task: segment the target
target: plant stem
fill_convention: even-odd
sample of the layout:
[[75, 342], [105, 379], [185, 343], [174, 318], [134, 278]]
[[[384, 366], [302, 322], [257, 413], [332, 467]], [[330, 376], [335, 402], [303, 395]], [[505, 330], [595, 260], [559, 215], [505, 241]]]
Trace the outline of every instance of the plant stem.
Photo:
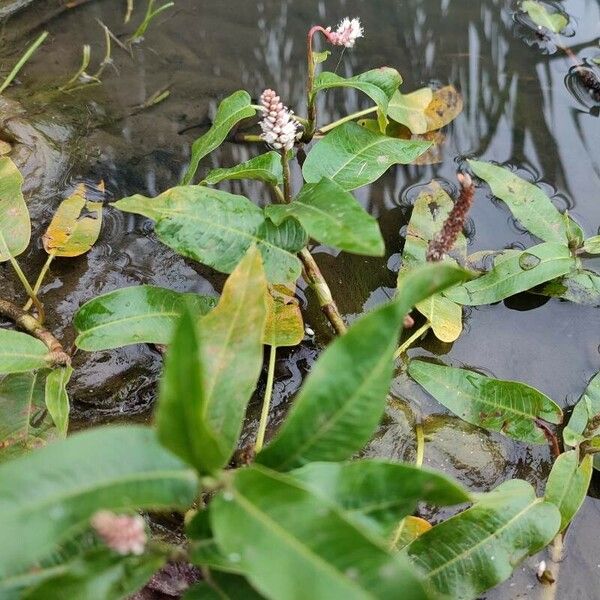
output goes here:
[[149, 26], [154, 18], [164, 11], [174, 6], [174, 2], [169, 2], [154, 10], [154, 4], [155, 0], [149, 0], [147, 10], [144, 19], [129, 40], [130, 43], [135, 43], [141, 40], [145, 34]]
[[43, 32], [27, 50], [13, 68], [0, 87], [0, 96], [4, 91], [10, 85], [21, 69], [30, 58], [40, 45], [44, 42], [48, 35], [48, 32]]
[[[35, 284], [33, 288], [33, 292], [36, 298], [38, 294], [44, 279], [47, 273], [52, 261], [56, 256], [53, 254], [49, 254], [47, 259], [40, 272]], [[29, 310], [32, 304], [32, 299], [30, 298], [23, 308], [24, 312], [25, 311]]]
[[273, 388], [277, 346], [270, 346], [267, 379], [265, 392], [257, 436], [254, 448], [254, 452], [257, 453], [262, 449], [267, 426]]
[[407, 351], [409, 347], [425, 333], [431, 328], [431, 322], [427, 322], [422, 326], [409, 337], [397, 350], [394, 356], [395, 359], [399, 358], [403, 354]]
[[21, 328], [40, 340], [46, 345], [49, 351], [47, 358], [48, 362], [53, 366], [65, 366], [70, 364], [70, 357], [64, 350], [61, 344], [50, 331], [46, 330], [38, 320], [14, 304], [6, 300], [0, 299], [0, 314], [6, 316]]
[[283, 195], [285, 203], [290, 203], [292, 199], [291, 184], [291, 176], [288, 155], [287, 151], [284, 149], [282, 149], [281, 154], [281, 160], [283, 172], [283, 183], [284, 187], [283, 191]]
[[561, 454], [560, 445], [558, 439], [556, 435], [545, 422], [539, 419], [536, 419], [535, 422], [538, 427], [542, 430], [549, 444], [551, 452], [554, 458], [558, 458]]
[[38, 312], [38, 317], [40, 324], [43, 324], [45, 318], [45, 314], [43, 306], [39, 300], [20, 267], [16, 259], [9, 253], [9, 259], [14, 270], [32, 302], [35, 306]]
[[323, 127], [319, 128], [317, 134], [324, 134], [333, 129], [346, 122], [354, 120], [363, 116], [365, 116], [377, 111], [377, 107], [372, 107], [358, 112], [352, 113], [329, 124]]
[[419, 418], [415, 425], [416, 445], [416, 452], [415, 465], [420, 468], [423, 464], [424, 456], [424, 433], [422, 424]]
[[125, 24], [129, 23], [134, 7], [134, 0], [127, 0], [126, 11], [124, 19], [124, 24]]
[[236, 133], [233, 138], [236, 142], [255, 143], [261, 142], [263, 141], [260, 135], [256, 134], [248, 134]]
[[302, 141], [306, 143], [310, 142], [315, 133], [317, 120], [316, 95], [313, 90], [314, 84], [315, 70], [316, 66], [313, 57], [313, 37], [318, 32], [326, 33], [325, 29], [320, 26], [313, 26], [309, 31], [307, 37], [307, 86], [306, 90], [307, 94], [307, 121]]
[[560, 571], [560, 564], [563, 559], [564, 543], [563, 534], [559, 533], [554, 539], [549, 550], [549, 559], [548, 570], [552, 575], [554, 582], [552, 583], [543, 583], [541, 586], [540, 600], [554, 600], [557, 596], [559, 569]]
[[78, 70], [66, 84], [58, 89], [63, 92], [71, 89], [75, 89], [73, 86], [85, 75], [86, 70], [90, 64], [91, 56], [91, 47], [88, 45], [84, 45], [83, 48], [82, 58], [82, 62]]

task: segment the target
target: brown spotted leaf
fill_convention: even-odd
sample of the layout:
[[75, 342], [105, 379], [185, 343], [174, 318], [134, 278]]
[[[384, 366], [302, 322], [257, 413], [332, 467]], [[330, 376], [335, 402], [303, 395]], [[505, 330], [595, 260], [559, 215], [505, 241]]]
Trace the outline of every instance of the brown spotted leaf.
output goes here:
[[298, 301], [295, 297], [293, 291], [283, 285], [275, 285], [270, 288], [267, 294], [267, 318], [263, 335], [263, 343], [274, 347], [295, 346], [301, 342], [304, 336], [304, 324]]

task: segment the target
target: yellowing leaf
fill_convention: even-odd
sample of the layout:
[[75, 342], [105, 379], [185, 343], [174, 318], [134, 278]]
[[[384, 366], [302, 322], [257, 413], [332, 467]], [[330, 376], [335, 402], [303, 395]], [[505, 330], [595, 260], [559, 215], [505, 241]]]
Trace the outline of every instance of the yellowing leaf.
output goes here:
[[[43, 238], [44, 247], [47, 253], [59, 257], [74, 257], [83, 254], [89, 250], [99, 237], [102, 220], [102, 203], [87, 201], [85, 195], [85, 186], [81, 183], [76, 189], [73, 195], [63, 201], [58, 208]], [[104, 193], [104, 185], [102, 181], [97, 188]]]
[[398, 91], [393, 95], [388, 106], [388, 116], [395, 121], [405, 125], [414, 133], [425, 133], [428, 129], [427, 119], [425, 115], [425, 110], [431, 102], [433, 98], [433, 91], [429, 88], [422, 88], [408, 94], [403, 94]]
[[430, 529], [432, 528], [432, 525], [427, 521], [419, 517], [413, 516], [407, 516], [401, 522], [394, 538], [394, 548], [398, 550], [406, 546]]
[[12, 148], [10, 144], [7, 142], [0, 140], [0, 156], [5, 155], [11, 152]]
[[434, 92], [432, 100], [425, 110], [425, 116], [427, 120], [427, 127], [426, 132], [433, 131], [441, 128], [453, 121], [462, 111], [463, 107], [463, 101], [461, 96], [453, 86], [449, 85], [442, 88]]
[[267, 318], [263, 335], [263, 343], [274, 347], [291, 346], [299, 345], [304, 336], [304, 324], [298, 301], [295, 297], [293, 291], [282, 285], [272, 286], [267, 294]]

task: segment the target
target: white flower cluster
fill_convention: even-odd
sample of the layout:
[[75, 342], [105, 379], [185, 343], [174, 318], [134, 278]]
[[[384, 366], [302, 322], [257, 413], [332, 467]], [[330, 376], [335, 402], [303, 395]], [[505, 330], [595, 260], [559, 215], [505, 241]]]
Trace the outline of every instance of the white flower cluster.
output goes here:
[[283, 105], [275, 91], [268, 89], [261, 94], [260, 103], [263, 106], [264, 116], [260, 123], [262, 131], [261, 138], [268, 144], [277, 149], [291, 150], [297, 137], [299, 125], [294, 119], [292, 111]]
[[357, 39], [363, 36], [364, 31], [358, 18], [350, 19], [346, 17], [340, 23], [335, 31], [331, 31], [331, 28], [327, 28], [327, 39], [334, 45], [342, 45], [348, 48], [352, 48], [354, 46]]

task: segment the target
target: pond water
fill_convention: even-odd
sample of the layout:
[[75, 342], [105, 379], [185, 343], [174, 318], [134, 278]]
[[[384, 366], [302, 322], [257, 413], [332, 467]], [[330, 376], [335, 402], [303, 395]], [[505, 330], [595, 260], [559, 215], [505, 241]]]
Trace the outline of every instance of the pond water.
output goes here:
[[[78, 182], [106, 181], [107, 203], [133, 193], [153, 195], [177, 183], [185, 167], [191, 142], [207, 128], [219, 99], [238, 89], [247, 89], [255, 99], [265, 87], [274, 87], [299, 114], [303, 114], [305, 32], [315, 22], [334, 24], [343, 16], [360, 16], [367, 34], [354, 49], [329, 59], [342, 76], [384, 65], [396, 66], [403, 75], [405, 92], [431, 83], [454, 84], [464, 96], [465, 110], [447, 130], [442, 163], [392, 169], [377, 183], [354, 194], [379, 221], [388, 248], [385, 259], [350, 256], [317, 246], [313, 249], [342, 312], [349, 321], [393, 294], [406, 225], [419, 188], [434, 178], [451, 190], [463, 159], [474, 156], [513, 166], [533, 181], [540, 181], [560, 209], [567, 209], [590, 236], [600, 227], [600, 113], [568, 77], [571, 64], [565, 54], [513, 17], [515, 5], [507, 0], [301, 0], [202, 0], [176, 0], [176, 7], [152, 24], [143, 44], [135, 47], [132, 57], [114, 45], [114, 65], [104, 70], [102, 85], [70, 94], [49, 93], [77, 71], [83, 44], [91, 44], [93, 66], [102, 60], [104, 49], [100, 19], [118, 36], [132, 29], [123, 25], [124, 1], [94, 0], [69, 9], [56, 2], [37, 0], [11, 15], [0, 39], [0, 59], [4, 69], [34, 36], [46, 28], [51, 36], [6, 95], [25, 108], [20, 132], [35, 150], [22, 149], [31, 214], [40, 233], [58, 204]], [[600, 365], [600, 312], [595, 308], [523, 294], [499, 304], [466, 310], [464, 334], [453, 345], [437, 343], [431, 335], [411, 350], [410, 356], [439, 356], [447, 365], [466, 366], [500, 378], [522, 381], [539, 388], [563, 407], [573, 406]], [[79, 305], [97, 295], [123, 286], [148, 283], [185, 291], [219, 293], [224, 276], [182, 259], [154, 239], [150, 222], [106, 207], [100, 241], [85, 257], [55, 261], [43, 289], [50, 326], [67, 345], [73, 342], [72, 315]], [[474, 490], [487, 490], [508, 478], [523, 477], [541, 489], [551, 463], [548, 448], [515, 443], [457, 421], [399, 371], [384, 424], [365, 452], [369, 455], [414, 460], [414, 417], [422, 419], [426, 437], [425, 464], [454, 475]], [[149, 419], [162, 360], [158, 351], [142, 345], [111, 352], [76, 355], [71, 390], [75, 428], [120, 419]], [[600, 598], [600, 502], [591, 494], [568, 533], [556, 597], [570, 600]], [[296, 349], [279, 354], [273, 423], [280, 421], [300, 382], [331, 334], [314, 298], [300, 289], [308, 325], [317, 333]], [[478, 189], [468, 228], [470, 252], [514, 246], [527, 247], [534, 242], [483, 186]], [[595, 0], [567, 0], [555, 3], [571, 16], [570, 37], [562, 38], [583, 59], [599, 56], [600, 4]], [[508, 582], [485, 596], [490, 599], [545, 598], [533, 574], [540, 556], [527, 561]], [[322, 123], [369, 105], [363, 96], [334, 92], [319, 100]], [[234, 165], [262, 149], [228, 144], [203, 161], [202, 168]], [[39, 242], [22, 258], [28, 275], [33, 280], [45, 258]], [[258, 184], [236, 182], [221, 187], [263, 202], [266, 194]], [[172, 92], [167, 100], [147, 110], [135, 109], [164, 87]], [[13, 292], [8, 266], [0, 265], [0, 287], [10, 296]], [[259, 402], [251, 407], [246, 436], [253, 435]], [[136, 2], [133, 23], [141, 19], [146, 3]], [[0, 18], [16, 3], [0, 2]], [[590, 268], [600, 268], [600, 258], [589, 262]]]

